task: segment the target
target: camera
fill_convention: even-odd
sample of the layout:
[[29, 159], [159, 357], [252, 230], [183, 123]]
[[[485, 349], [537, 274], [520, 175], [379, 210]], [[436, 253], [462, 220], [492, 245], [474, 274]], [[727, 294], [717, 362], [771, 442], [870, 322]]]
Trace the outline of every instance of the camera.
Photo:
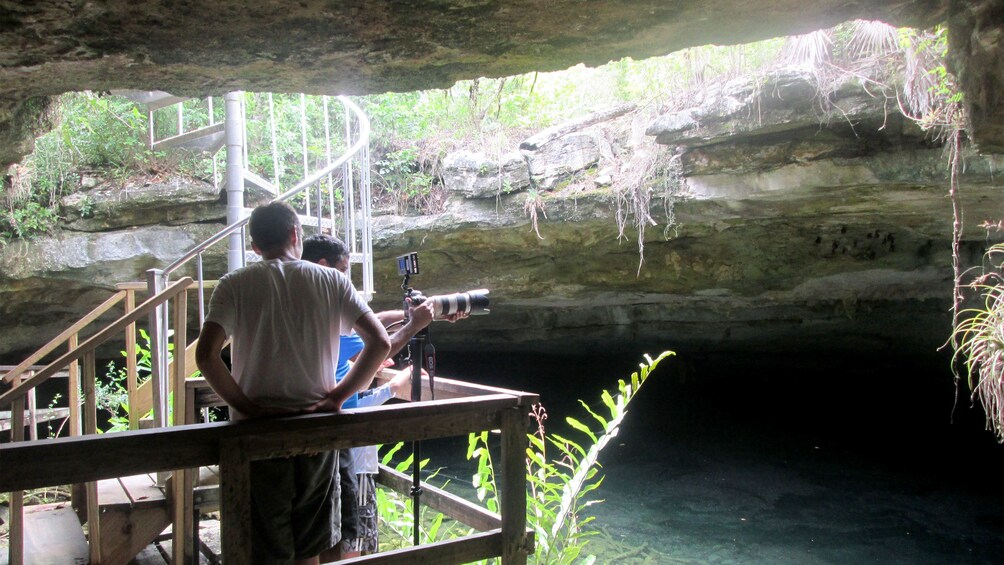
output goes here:
[[427, 299], [433, 302], [434, 317], [439, 318], [450, 316], [456, 313], [461, 312], [473, 315], [487, 314], [490, 312], [489, 307], [488, 289], [480, 289], [445, 295], [438, 295], [426, 297], [418, 290], [411, 289], [407, 297], [416, 305], [423, 304]]
[[427, 300], [432, 301], [435, 318], [443, 318], [461, 312], [473, 315], [486, 314], [490, 312], [489, 307], [488, 289], [480, 289], [445, 295], [425, 296], [418, 290], [408, 287], [409, 276], [419, 274], [418, 254], [413, 252], [397, 257], [399, 275], [404, 277], [403, 287], [405, 299], [411, 299], [411, 303], [417, 305], [422, 304]]

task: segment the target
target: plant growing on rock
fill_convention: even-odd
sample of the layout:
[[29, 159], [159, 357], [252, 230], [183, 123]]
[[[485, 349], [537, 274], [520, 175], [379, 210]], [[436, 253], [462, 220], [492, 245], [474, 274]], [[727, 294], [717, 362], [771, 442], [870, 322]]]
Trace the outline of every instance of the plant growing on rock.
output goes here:
[[996, 244], [987, 251], [986, 260], [990, 266], [988, 270], [965, 287], [983, 299], [982, 306], [962, 310], [953, 335], [955, 346], [954, 361], [964, 366], [973, 401], [980, 401], [985, 411], [988, 429], [994, 432], [999, 442], [1004, 443], [1004, 283], [1004, 244]]
[[[583, 511], [600, 501], [591, 499], [590, 494], [600, 487], [604, 477], [600, 472], [599, 455], [616, 435], [626, 414], [628, 405], [661, 361], [674, 353], [667, 350], [654, 359], [646, 355], [639, 371], [632, 374], [629, 381], [619, 380], [613, 394], [605, 389], [601, 394], [602, 408], [595, 410], [583, 401], [579, 401], [593, 421], [584, 422], [572, 417], [566, 417], [567, 424], [584, 437], [578, 441], [545, 430], [546, 412], [539, 404], [530, 412], [537, 424], [536, 432], [528, 434], [527, 463], [527, 523], [535, 534], [535, 551], [528, 562], [542, 565], [580, 563], [590, 564], [596, 561], [596, 556], [582, 554], [592, 533], [584, 527], [594, 519]], [[487, 431], [469, 436], [468, 459], [475, 459], [479, 466], [472, 480], [478, 496], [489, 510], [497, 511], [500, 504]], [[557, 459], [549, 453], [548, 447], [558, 450]]]
[[532, 230], [539, 239], [544, 239], [539, 230], [539, 226], [538, 222], [541, 215], [546, 219], [546, 205], [543, 195], [538, 191], [534, 189], [530, 189], [527, 193], [524, 203], [524, 213], [530, 218]]

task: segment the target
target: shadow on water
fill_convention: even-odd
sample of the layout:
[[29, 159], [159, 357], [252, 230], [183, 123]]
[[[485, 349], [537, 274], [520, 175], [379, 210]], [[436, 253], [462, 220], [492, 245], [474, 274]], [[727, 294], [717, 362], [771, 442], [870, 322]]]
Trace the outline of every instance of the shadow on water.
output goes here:
[[[973, 408], [964, 389], [953, 412], [955, 393], [946, 358], [934, 354], [926, 358], [717, 355], [682, 354], [665, 360], [631, 406], [621, 433], [601, 458], [607, 478], [598, 494], [605, 502], [592, 507], [599, 533], [588, 546], [601, 563], [770, 563], [791, 564], [896, 563], [913, 564], [1004, 563], [1004, 451], [984, 428], [981, 409]], [[438, 360], [441, 375], [539, 393], [551, 416], [550, 425], [554, 430], [567, 415], [584, 418], [576, 399], [597, 403], [600, 391], [636, 370], [641, 357], [564, 357], [533, 355], [445, 355]], [[434, 462], [463, 486], [472, 472], [464, 459], [466, 438], [431, 445]]]

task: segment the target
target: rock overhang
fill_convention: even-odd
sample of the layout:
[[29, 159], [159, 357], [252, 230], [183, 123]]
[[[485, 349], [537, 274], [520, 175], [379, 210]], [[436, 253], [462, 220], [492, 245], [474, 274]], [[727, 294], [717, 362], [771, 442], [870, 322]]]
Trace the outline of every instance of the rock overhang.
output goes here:
[[461, 79], [563, 69], [579, 63], [597, 65], [628, 56], [641, 59], [707, 43], [731, 44], [811, 31], [854, 19], [877, 19], [896, 25], [926, 27], [947, 21], [953, 34], [951, 60], [974, 118], [972, 132], [977, 142], [991, 152], [1004, 148], [1003, 60], [997, 38], [1001, 32], [1000, 4], [998, 0], [859, 2], [832, 0], [687, 1], [669, 4], [659, 1], [599, 0], [587, 3], [563, 0], [543, 4], [529, 0], [451, 0], [418, 3], [301, 1], [296, 3], [215, 1], [151, 4], [116, 0], [101, 2], [46, 0], [0, 6], [0, 82], [3, 93], [0, 109], [0, 164], [5, 166], [21, 159], [31, 148], [31, 136], [48, 127], [42, 116], [45, 97], [69, 91], [125, 89], [165, 90], [180, 95], [208, 95], [237, 89], [322, 94], [361, 94], [445, 87]]

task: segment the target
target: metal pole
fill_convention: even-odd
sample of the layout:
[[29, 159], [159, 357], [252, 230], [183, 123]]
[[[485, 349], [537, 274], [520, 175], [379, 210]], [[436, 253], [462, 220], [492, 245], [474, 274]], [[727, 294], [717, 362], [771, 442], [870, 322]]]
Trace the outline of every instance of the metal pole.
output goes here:
[[[345, 241], [352, 253], [357, 253], [361, 252], [356, 238], [355, 217], [355, 191], [351, 159], [345, 162], [343, 170], [343, 187], [344, 191], [343, 196], [345, 200], [345, 231], [346, 237]], [[347, 105], [345, 108], [345, 130], [346, 146], [352, 147], [352, 131], [350, 110]]]
[[[303, 178], [309, 177], [309, 170], [307, 144], [306, 106], [306, 95], [301, 93], [300, 98], [301, 141], [302, 151]], [[310, 190], [304, 190], [305, 200], [305, 211], [307, 216], [311, 215]]]
[[[168, 396], [167, 361], [167, 312], [166, 303], [160, 305], [150, 312], [148, 320], [151, 357], [151, 370], [153, 403], [153, 419], [155, 427], [165, 427], [167, 422], [167, 400]], [[151, 269], [146, 272], [148, 295], [152, 297], [163, 291], [166, 285], [163, 271], [158, 269]]]
[[268, 93], [269, 107], [269, 115], [272, 147], [273, 169], [273, 184], [277, 191], [279, 191], [279, 162], [277, 146], [276, 130], [276, 126], [274, 114], [274, 108], [273, 93]]
[[[330, 165], [332, 160], [331, 136], [330, 127], [329, 102], [328, 96], [322, 96], [323, 105], [324, 119], [326, 158], [326, 165]], [[333, 175], [329, 172], [327, 177], [328, 185], [328, 212], [331, 223], [331, 235], [336, 236], [336, 229], [334, 205], [334, 194]], [[318, 205], [320, 208], [320, 201]]]
[[[235, 223], [243, 219], [244, 211], [244, 189], [243, 136], [244, 128], [241, 101], [243, 93], [238, 91], [224, 94], [226, 119], [225, 126], [227, 153], [226, 178], [227, 206], [227, 221], [228, 225]], [[244, 249], [241, 235], [235, 232], [229, 236], [229, 245], [227, 257], [228, 272], [240, 268], [243, 264]]]

